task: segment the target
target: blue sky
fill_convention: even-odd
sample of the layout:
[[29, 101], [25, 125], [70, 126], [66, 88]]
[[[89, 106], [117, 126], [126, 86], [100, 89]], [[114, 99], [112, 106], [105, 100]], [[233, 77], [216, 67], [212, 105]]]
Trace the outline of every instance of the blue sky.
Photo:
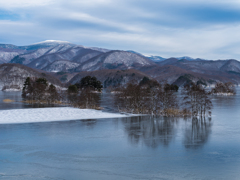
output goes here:
[[50, 39], [68, 41], [80, 45], [113, 49], [132, 50], [148, 55], [158, 55], [164, 57], [169, 57], [190, 56], [195, 58], [218, 59], [229, 59], [234, 58], [240, 60], [240, 1], [232, 0], [163, 0], [59, 0], [10, 0], [0, 2], [0, 43], [8, 43], [18, 45], [26, 45]]

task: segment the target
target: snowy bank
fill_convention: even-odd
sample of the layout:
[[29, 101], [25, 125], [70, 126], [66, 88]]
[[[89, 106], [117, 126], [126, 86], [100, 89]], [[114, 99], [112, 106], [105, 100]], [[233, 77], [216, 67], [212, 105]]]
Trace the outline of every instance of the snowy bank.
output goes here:
[[231, 96], [236, 94], [233, 93], [213, 93], [213, 95], [224, 96]]
[[21, 91], [21, 89], [17, 89], [12, 88], [8, 89], [1, 90], [3, 91], [10, 92]]
[[1, 110], [0, 113], [0, 124], [21, 123], [27, 123], [42, 122], [61, 121], [72, 120], [89, 119], [110, 118], [115, 118], [128, 117], [127, 115], [114, 113], [110, 113], [97, 110], [89, 109], [82, 109], [66, 107], [61, 107], [59, 108], [37, 108], [25, 109], [5, 110]]

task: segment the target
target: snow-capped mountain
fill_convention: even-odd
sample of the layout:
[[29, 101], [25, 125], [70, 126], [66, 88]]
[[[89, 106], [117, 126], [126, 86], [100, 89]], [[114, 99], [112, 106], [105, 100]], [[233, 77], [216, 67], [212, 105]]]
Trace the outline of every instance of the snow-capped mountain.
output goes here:
[[63, 49], [53, 53], [46, 53], [43, 55], [35, 59], [26, 66], [28, 66], [33, 68], [42, 69], [43, 69], [55, 61], [64, 60], [68, 60], [77, 63], [81, 64], [90, 59], [100, 54], [102, 54], [102, 52], [101, 52], [80, 46], [73, 46], [75, 47], [70, 47], [63, 50]]
[[131, 50], [126, 51], [129, 52], [140, 55], [141, 56], [148, 57], [146, 56], [145, 56], [142, 54], [138, 52]]
[[[155, 62], [158, 62], [163, 61], [167, 59], [171, 59], [169, 58], [164, 58], [160, 56], [146, 55], [145, 56]], [[180, 60], [186, 60], [190, 61], [199, 60], [204, 60], [206, 59], [194, 58], [188, 56], [184, 56], [182, 57], [170, 57], [172, 58]]]
[[[80, 45], [76, 45], [66, 41], [47, 40], [45, 41], [29, 45], [30, 46], [24, 46], [2, 45], [5, 52], [1, 55], [6, 58], [2, 60], [0, 58], [0, 63], [8, 63], [6, 62], [23, 64], [29, 67], [43, 70], [52, 71], [60, 71], [64, 69], [67, 70], [72, 69], [74, 66], [75, 71], [86, 71], [104, 69], [112, 69], [117, 68], [124, 69], [128, 69], [151, 65], [155, 63], [139, 53], [134, 52], [122, 51], [113, 51], [106, 49], [94, 47], [85, 47]], [[12, 48], [14, 48], [11, 53], [8, 57], [4, 54]], [[55, 63], [53, 62], [58, 61]]]
[[92, 58], [85, 62], [80, 65], [76, 70], [77, 71], [91, 71], [103, 69], [130, 69], [134, 68], [137, 69], [141, 67], [146, 66], [154, 65], [154, 62], [144, 57], [137, 54], [125, 51], [109, 51], [109, 52], [101, 54], [93, 58]]
[[62, 60], [67, 60], [72, 61], [76, 63], [82, 63], [98, 55], [110, 51], [102, 48], [97, 48], [85, 47], [80, 45], [76, 45], [65, 41], [61, 41], [49, 40], [41, 42], [37, 43], [27, 46], [20, 46], [8, 45], [0, 44], [0, 63], [17, 63], [26, 65], [33, 68], [42, 69], [46, 67], [55, 61]]
[[167, 58], [164, 58], [160, 56], [145, 56], [147, 57], [153, 61], [156, 62], [163, 61]]
[[[110, 73], [119, 73], [118, 70], [126, 70], [133, 69], [138, 70], [160, 81], [165, 81], [172, 83], [176, 81], [176, 79], [187, 74], [196, 77], [191, 80], [203, 79], [208, 83], [217, 82], [219, 81], [226, 82], [230, 81], [237, 84], [240, 84], [240, 62], [235, 60], [219, 60], [217, 61], [201, 59], [196, 59], [186, 56], [166, 59], [160, 56], [152, 56], [146, 55], [133, 51], [110, 50], [96, 47], [87, 47], [70, 43], [66, 41], [47, 40], [42, 42], [37, 43], [26, 46], [17, 46], [9, 44], [0, 44], [0, 64], [9, 63], [16, 63], [24, 65], [45, 73], [48, 75], [53, 73], [51, 72], [61, 72], [57, 74], [66, 73], [62, 76], [56, 75], [57, 78], [61, 77], [63, 82], [67, 82], [73, 75], [82, 72], [81, 77], [87, 72], [103, 70], [107, 72], [112, 69], [117, 70]], [[11, 84], [8, 80], [8, 74], [11, 74], [11, 80], [17, 83], [18, 79], [22, 82], [22, 80], [17, 76], [22, 76], [25, 78], [25, 70], [15, 70], [20, 73], [15, 76], [11, 68], [7, 68], [1, 75], [6, 78], [2, 81], [8, 83], [4, 85]], [[13, 64], [14, 67], [17, 64]]]
[[54, 44], [73, 44], [67, 41], [55, 40], [44, 40], [46, 41], [38, 42], [31, 45], [43, 44], [50, 45], [50, 46]]
[[207, 60], [205, 59], [197, 58], [193, 58], [188, 56], [184, 56], [182, 57], [176, 57], [176, 59], [181, 60], [195, 61], [196, 60]]
[[[112, 50], [102, 48], [94, 47], [87, 47], [90, 49], [95, 50], [100, 52], [104, 52], [105, 53], [110, 51]], [[85, 48], [86, 48], [86, 47], [85, 46]]]
[[[53, 45], [47, 44], [47, 45], [43, 43], [44, 44], [32, 45], [29, 46], [25, 48], [27, 49], [33, 49], [28, 51], [24, 53], [19, 55], [19, 56], [12, 59], [11, 62], [12, 63], [19, 63], [19, 61], [22, 62], [21, 64], [23, 64], [27, 65], [36, 59], [41, 57], [44, 56], [52, 54], [57, 54], [65, 51], [73, 47], [73, 45], [71, 44], [66, 43], [62, 44], [51, 44]], [[37, 48], [33, 46], [37, 46], [39, 48]], [[55, 59], [58, 60], [60, 59]], [[21, 58], [21, 61], [20, 60]]]
[[66, 41], [49, 40], [48, 40], [40, 42], [25, 46], [19, 46], [20, 49], [31, 50], [35, 50], [43, 48], [52, 48], [58, 46], [69, 46], [67, 47], [72, 46], [70, 47], [76, 46], [76, 45]]
[[[36, 43], [26, 46], [19, 46], [4, 44], [0, 44], [0, 63], [17, 63], [26, 65], [32, 68], [41, 69], [52, 71], [52, 66], [49, 66], [56, 61], [61, 61], [61, 66], [64, 67], [63, 63], [66, 63], [66, 69], [70, 69], [68, 67], [73, 67], [68, 61], [72, 62], [76, 71], [87, 71], [103, 69], [113, 69], [117, 68], [124, 69], [138, 68], [139, 67], [153, 65], [156, 61], [156, 63], [161, 62], [165, 60], [165, 58], [158, 56], [150, 56], [139, 53], [131, 50], [127, 51], [113, 51], [106, 49], [95, 47], [86, 47], [79, 45], [73, 44], [67, 41], [51, 40], [47, 40], [40, 42]], [[180, 60], [184, 59], [189, 60], [196, 60], [192, 58], [187, 56], [176, 58], [176, 59]], [[75, 67], [78, 63], [80, 67]], [[54, 71], [58, 71], [55, 66]], [[60, 71], [60, 65], [58, 65]]]
[[[127, 52], [130, 52], [146, 57], [155, 62], [158, 62], [166, 60], [167, 59], [171, 59], [169, 58], [164, 58], [160, 56], [148, 55], [144, 55], [140, 53], [130, 50]], [[173, 58], [180, 60], [186, 60], [190, 61], [197, 60], [204, 60], [206, 59], [195, 58], [197, 59], [188, 56], [185, 56], [181, 57], [170, 57]]]

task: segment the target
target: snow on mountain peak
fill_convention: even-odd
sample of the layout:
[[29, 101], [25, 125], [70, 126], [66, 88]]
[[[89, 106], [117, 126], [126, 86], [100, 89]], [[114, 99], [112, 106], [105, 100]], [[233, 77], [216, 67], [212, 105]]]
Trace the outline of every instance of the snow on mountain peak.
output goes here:
[[193, 60], [195, 59], [193, 58], [188, 56], [184, 56], [182, 57], [177, 57], [180, 59]]
[[67, 41], [53, 40], [46, 40], [41, 42], [35, 43], [32, 45], [41, 44], [46, 44], [51, 43], [64, 44], [69, 44], [71, 43]]

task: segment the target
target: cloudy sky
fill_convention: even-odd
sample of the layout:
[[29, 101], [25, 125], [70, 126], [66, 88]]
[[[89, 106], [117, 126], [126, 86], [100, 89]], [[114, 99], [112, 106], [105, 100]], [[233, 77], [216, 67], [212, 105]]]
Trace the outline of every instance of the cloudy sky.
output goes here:
[[240, 60], [240, 1], [236, 0], [134, 0], [5, 0], [7, 1], [0, 0], [0, 43], [8, 43], [18, 45], [26, 45], [46, 40], [62, 40], [85, 46], [98, 47], [113, 49], [132, 50], [149, 55], [158, 55], [164, 57], [190, 56], [195, 58], [218, 59], [229, 59], [234, 58]]

